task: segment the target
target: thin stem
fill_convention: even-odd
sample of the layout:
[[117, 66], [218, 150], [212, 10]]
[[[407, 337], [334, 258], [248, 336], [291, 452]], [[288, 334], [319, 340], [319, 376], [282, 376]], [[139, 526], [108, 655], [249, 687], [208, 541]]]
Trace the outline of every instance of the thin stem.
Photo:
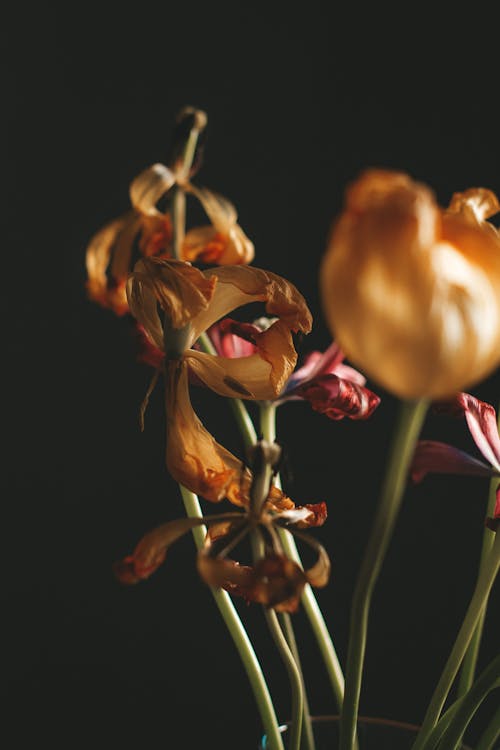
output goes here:
[[[327, 626], [316, 598], [310, 585], [306, 584], [301, 597], [301, 602], [314, 634], [329, 678], [336, 703], [339, 710], [341, 709], [344, 695], [344, 676]], [[276, 438], [276, 406], [271, 402], [262, 402], [260, 406], [260, 428], [264, 439], [270, 442], [274, 442]], [[285, 529], [279, 529], [280, 540], [286, 555], [303, 568], [302, 562], [293, 536]], [[280, 486], [279, 474], [275, 479], [276, 485]], [[357, 747], [357, 739], [354, 747]]]
[[303, 694], [303, 718], [301, 744], [302, 750], [315, 750], [315, 743], [311, 720], [310, 710], [300, 656], [290, 615], [285, 612], [279, 614], [279, 621], [294, 659], [301, 678]]
[[432, 730], [438, 720], [447, 697], [469, 644], [480, 617], [483, 611], [500, 566], [500, 534], [496, 533], [493, 547], [478, 578], [475, 590], [456, 640], [435, 691], [430, 703], [420, 732], [413, 750], [420, 750], [424, 747], [427, 736]]
[[412, 402], [403, 402], [381, 494], [380, 502], [374, 521], [355, 589], [351, 611], [350, 631], [348, 652], [345, 697], [342, 711], [340, 731], [340, 750], [352, 750], [355, 736], [369, 616], [372, 594], [395, 527], [405, 488], [408, 469], [414, 453], [415, 447], [426, 413], [428, 404], [424, 399]]
[[[480, 617], [464, 659], [461, 669], [459, 683], [457, 689], [457, 694], [459, 697], [465, 694], [469, 689], [473, 683], [483, 631], [486, 614], [486, 605]], [[486, 560], [492, 548], [494, 540], [494, 532], [485, 526], [483, 533], [482, 545], [479, 566], [479, 575], [480, 575]], [[496, 493], [498, 485], [498, 477], [493, 477], [490, 482], [486, 516], [493, 516], [496, 499]], [[497, 424], [500, 430], [500, 404], [498, 410]]]
[[[301, 600], [303, 606], [318, 644], [332, 688], [338, 709], [341, 710], [344, 694], [344, 676], [326, 623], [311, 586], [307, 584], [304, 589]], [[276, 406], [270, 402], [261, 403], [260, 414], [260, 427], [264, 438], [270, 442], [274, 442], [276, 438]], [[302, 562], [292, 535], [285, 529], [279, 529], [280, 539], [286, 555], [302, 567]], [[276, 484], [280, 485], [279, 477], [276, 477]]]
[[[182, 259], [182, 247], [184, 242], [186, 221], [185, 217], [186, 211], [186, 197], [184, 188], [180, 185], [175, 185], [172, 190], [172, 228], [173, 232], [172, 249], [172, 254], [175, 259]], [[195, 125], [191, 130], [185, 144], [181, 162], [179, 176], [182, 181], [187, 179], [195, 155], [200, 129]]]
[[[274, 708], [262, 670], [250, 640], [245, 630], [237, 612], [227, 592], [221, 589], [210, 588], [218, 608], [234, 642], [244, 666], [256, 701], [270, 750], [284, 750], [283, 744]], [[188, 517], [202, 517], [201, 510], [197, 496], [179, 484], [186, 513]], [[203, 526], [193, 528], [193, 534], [197, 548], [201, 548], [205, 539], [207, 529]]]
[[475, 750], [494, 750], [495, 741], [500, 738], [500, 706], [499, 706], [486, 729], [481, 736]]
[[290, 727], [290, 740], [288, 744], [289, 750], [300, 750], [300, 745], [302, 729], [302, 722], [304, 703], [302, 685], [302, 681], [300, 673], [286, 639], [281, 628], [275, 610], [268, 608], [264, 608], [265, 617], [273, 639], [282, 659], [287, 672], [290, 683], [292, 695], [292, 705]]
[[441, 741], [440, 750], [455, 750], [459, 747], [462, 737], [474, 715], [481, 704], [492, 690], [500, 687], [500, 656], [499, 654], [483, 672], [466, 695], [460, 700], [460, 704], [452, 719], [444, 733]]
[[436, 750], [443, 735], [450, 723], [460, 704], [460, 700], [458, 700], [443, 714], [434, 728], [427, 738], [423, 750]]

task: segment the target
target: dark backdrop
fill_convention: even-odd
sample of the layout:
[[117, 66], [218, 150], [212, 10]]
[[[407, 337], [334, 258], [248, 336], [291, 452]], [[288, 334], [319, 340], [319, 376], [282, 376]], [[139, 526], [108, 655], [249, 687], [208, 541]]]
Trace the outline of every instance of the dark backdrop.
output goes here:
[[[186, 103], [206, 109], [209, 120], [205, 163], [197, 181], [231, 197], [257, 250], [255, 264], [282, 274], [299, 286], [314, 313], [315, 327], [302, 351], [329, 344], [317, 294], [317, 273], [330, 223], [340, 208], [345, 184], [367, 166], [400, 168], [431, 185], [444, 205], [454, 191], [481, 184], [500, 193], [496, 40], [489, 19], [417, 12], [408, 6], [399, 15], [311, 2], [294, 12], [287, 4], [166, 4], [141, 3], [131, 11], [69, 7], [42, 11], [23, 8], [3, 26], [4, 67], [3, 212], [4, 437], [7, 443], [3, 522], [5, 625], [4, 702], [15, 727], [16, 747], [30, 747], [28, 736], [52, 747], [166, 747], [253, 748], [260, 730], [258, 716], [237, 655], [206, 590], [196, 576], [192, 541], [187, 537], [171, 551], [168, 563], [145, 584], [125, 589], [114, 580], [110, 567], [148, 528], [183, 514], [179, 495], [164, 466], [164, 421], [160, 390], [153, 396], [144, 434], [138, 431], [137, 413], [150, 373], [135, 362], [129, 322], [94, 306], [84, 298], [84, 250], [89, 238], [103, 223], [128, 208], [128, 182], [154, 161], [165, 161], [174, 114]], [[478, 558], [487, 482], [476, 479], [434, 478], [409, 491], [374, 599], [361, 712], [419, 722], [471, 594]], [[298, 403], [281, 410], [278, 429], [291, 469], [287, 488], [297, 502], [329, 501], [327, 526], [317, 532], [332, 554], [332, 584], [318, 595], [343, 662], [346, 654], [350, 596], [377, 495], [396, 403], [379, 388], [384, 401], [369, 423], [330, 422]], [[260, 611], [238, 604], [268, 672], [279, 716], [286, 719], [290, 701], [285, 675], [266, 634]], [[335, 709], [310, 631], [299, 612], [294, 618], [301, 641], [314, 713], [327, 713]], [[226, 404], [212, 395], [196, 393], [195, 401], [207, 425], [235, 452], [242, 450]], [[429, 418], [425, 434], [475, 450], [461, 421]], [[500, 617], [496, 589], [479, 662], [484, 666], [496, 651]], [[500, 378], [495, 374], [473, 391], [494, 404], [498, 401]]]

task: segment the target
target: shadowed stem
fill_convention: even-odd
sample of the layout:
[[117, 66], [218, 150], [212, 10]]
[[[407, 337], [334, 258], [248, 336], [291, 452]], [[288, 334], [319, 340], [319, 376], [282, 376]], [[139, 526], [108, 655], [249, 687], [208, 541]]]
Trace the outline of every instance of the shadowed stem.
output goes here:
[[[469, 689], [473, 683], [483, 631], [486, 612], [486, 606], [485, 606], [475, 630], [463, 662], [460, 673], [460, 677], [457, 692], [458, 697], [464, 695]], [[483, 538], [479, 566], [479, 575], [480, 575], [494, 542], [494, 532], [485, 526], [483, 534]], [[496, 493], [499, 482], [498, 477], [493, 477], [490, 482], [489, 493], [486, 516], [493, 516], [496, 500]], [[500, 404], [497, 413], [497, 423], [500, 430]]]
[[279, 621], [294, 659], [301, 678], [303, 694], [303, 716], [301, 746], [302, 750], [315, 750], [315, 743], [307, 694], [300, 656], [290, 615], [285, 612], [279, 614]]
[[[250, 640], [242, 624], [238, 614], [227, 592], [221, 589], [210, 588], [218, 608], [235, 644], [247, 674], [257, 705], [267, 739], [267, 747], [271, 750], [284, 750], [282, 739], [279, 731], [277, 719], [267, 685], [259, 662], [257, 658]], [[203, 517], [197, 496], [179, 484], [187, 517]], [[197, 548], [199, 549], [203, 546], [206, 534], [206, 529], [203, 525], [192, 530]]]
[[438, 720], [450, 690], [480, 617], [483, 611], [500, 566], [500, 534], [496, 533], [493, 546], [480, 574], [468, 609], [449, 657], [430, 703], [420, 733], [412, 750], [421, 750], [425, 745], [426, 740]]
[[476, 747], [476, 750], [494, 750], [495, 741], [500, 738], [500, 705], [483, 733]]
[[[321, 652], [337, 705], [340, 711], [342, 705], [344, 692], [344, 679], [342, 671], [330, 634], [310, 584], [306, 584], [302, 596], [301, 601], [317, 641], [318, 646]], [[276, 406], [271, 402], [261, 403], [260, 418], [260, 424], [263, 437], [270, 442], [274, 442], [276, 438]], [[294, 540], [291, 534], [284, 529], [279, 529], [280, 539], [287, 556], [302, 567], [302, 563]], [[279, 476], [276, 480], [279, 486]]]
[[342, 711], [340, 731], [340, 750], [352, 750], [354, 745], [368, 626], [369, 613], [373, 591], [395, 527], [405, 488], [408, 469], [414, 454], [415, 447], [427, 410], [428, 402], [423, 400], [402, 402], [397, 426], [378, 507], [356, 585], [352, 602], [344, 704]]

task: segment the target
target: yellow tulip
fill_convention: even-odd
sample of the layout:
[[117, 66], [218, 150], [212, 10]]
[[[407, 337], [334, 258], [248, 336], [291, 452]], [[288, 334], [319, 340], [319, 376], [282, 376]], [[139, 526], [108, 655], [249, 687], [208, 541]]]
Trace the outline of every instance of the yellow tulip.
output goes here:
[[331, 331], [348, 358], [368, 375], [389, 391], [402, 398], [439, 398], [452, 395], [488, 376], [500, 362], [500, 235], [486, 219], [498, 210], [498, 201], [491, 191], [478, 188], [455, 194], [448, 210], [439, 207], [431, 190], [402, 173], [380, 170], [367, 170], [348, 188], [343, 212], [333, 226], [321, 268], [320, 279], [323, 309]]

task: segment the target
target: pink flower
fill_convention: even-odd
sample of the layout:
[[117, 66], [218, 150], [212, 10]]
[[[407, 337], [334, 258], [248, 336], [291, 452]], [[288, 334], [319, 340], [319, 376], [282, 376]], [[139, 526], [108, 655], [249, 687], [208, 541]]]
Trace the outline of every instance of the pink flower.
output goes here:
[[[345, 355], [334, 341], [324, 352], [314, 351], [307, 356], [302, 366], [291, 375], [274, 401], [277, 405], [293, 400], [304, 400], [309, 402], [314, 410], [336, 421], [346, 417], [353, 419], [368, 419], [380, 403], [380, 398], [365, 387], [366, 379], [356, 370], [342, 363]], [[213, 325], [207, 332], [219, 356], [233, 358], [252, 355], [256, 350], [256, 341], [271, 322], [263, 317], [251, 325], [227, 318]]]
[[[472, 456], [448, 444], [437, 441], [424, 440], [418, 442], [411, 469], [411, 476], [414, 482], [421, 482], [428, 473], [471, 475], [489, 477], [500, 476], [500, 440], [495, 409], [489, 404], [466, 393], [459, 393], [452, 401], [440, 402], [434, 406], [441, 413], [465, 417], [472, 438], [486, 462]], [[500, 523], [500, 486], [499, 484], [493, 518], [488, 518], [486, 523], [489, 528], [495, 531]]]

